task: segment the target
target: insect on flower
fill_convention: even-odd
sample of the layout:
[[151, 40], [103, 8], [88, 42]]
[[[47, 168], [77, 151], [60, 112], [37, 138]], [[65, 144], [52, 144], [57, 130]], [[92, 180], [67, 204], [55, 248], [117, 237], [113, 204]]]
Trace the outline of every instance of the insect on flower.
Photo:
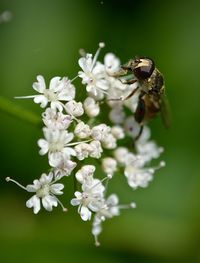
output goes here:
[[131, 74], [131, 78], [127, 79], [122, 79], [121, 82], [128, 84], [138, 83], [137, 87], [125, 98], [115, 99], [118, 100], [126, 100], [130, 98], [139, 90], [139, 94], [138, 101], [135, 113], [135, 119], [140, 125], [140, 129], [139, 133], [136, 138], [137, 139], [139, 138], [143, 130], [143, 126], [152, 119], [160, 112], [165, 127], [169, 128], [170, 124], [170, 120], [168, 102], [165, 93], [164, 78], [160, 71], [156, 68], [153, 60], [149, 58], [145, 57], [138, 57], [130, 60], [127, 64], [122, 66], [119, 72], [114, 75], [117, 77], [129, 77], [128, 74]]

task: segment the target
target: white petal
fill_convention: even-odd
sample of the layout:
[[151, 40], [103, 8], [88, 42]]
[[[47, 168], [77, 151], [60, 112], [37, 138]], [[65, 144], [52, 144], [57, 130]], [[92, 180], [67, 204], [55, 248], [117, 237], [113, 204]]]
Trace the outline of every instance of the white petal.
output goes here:
[[52, 102], [51, 103], [51, 109], [56, 111], [57, 109], [60, 113], [61, 112], [63, 111], [63, 107], [61, 103], [58, 101], [54, 101]]
[[26, 188], [28, 192], [36, 192], [38, 189], [39, 188], [34, 185], [27, 185]]
[[91, 212], [87, 207], [83, 206], [81, 208], [80, 214], [83, 221], [86, 221], [91, 219], [91, 218], [92, 213]]
[[73, 198], [70, 203], [71, 203], [72, 206], [76, 206], [80, 204], [80, 200], [76, 199], [78, 198]]
[[44, 208], [48, 211], [52, 211], [52, 207], [55, 206], [56, 208], [57, 204], [57, 199], [55, 197], [48, 195], [43, 198], [42, 199], [42, 203]]
[[53, 194], [60, 195], [64, 193], [61, 191], [64, 187], [64, 185], [60, 183], [55, 184], [51, 185], [50, 189]]
[[113, 195], [110, 195], [107, 199], [106, 203], [109, 205], [113, 206], [118, 204], [119, 200], [117, 195], [115, 194], [111, 194]]
[[66, 155], [66, 158], [69, 158], [69, 156], [72, 156], [70, 155], [75, 156], [76, 156], [76, 152], [73, 148], [69, 147], [65, 147], [63, 151], [65, 157]]
[[33, 196], [26, 202], [26, 206], [29, 208], [32, 208], [33, 207], [34, 214], [37, 214], [39, 212], [40, 208], [40, 201], [39, 197], [38, 197], [35, 195]]
[[45, 81], [43, 76], [39, 75], [37, 77], [38, 82], [34, 82], [33, 85], [33, 89], [40, 93], [43, 93], [46, 88], [46, 86]]
[[40, 104], [41, 107], [44, 108], [46, 107], [48, 103], [48, 99], [43, 95], [35, 95], [34, 100], [35, 103]]
[[41, 148], [39, 152], [40, 155], [43, 155], [47, 153], [49, 149], [49, 145], [47, 141], [43, 139], [39, 139], [38, 142], [38, 146]]
[[52, 78], [50, 82], [49, 89], [55, 91], [56, 93], [57, 89], [57, 88], [59, 84], [59, 82], [61, 78], [59, 77], [56, 77]]
[[65, 142], [64, 140], [65, 144], [66, 144], [70, 142], [72, 139], [73, 141], [74, 135], [71, 131], [71, 133], [66, 133], [65, 136]]
[[86, 57], [83, 57], [78, 60], [79, 67], [80, 66], [83, 70], [83, 71], [87, 73], [90, 72], [91, 72], [92, 68], [92, 54], [86, 54]]

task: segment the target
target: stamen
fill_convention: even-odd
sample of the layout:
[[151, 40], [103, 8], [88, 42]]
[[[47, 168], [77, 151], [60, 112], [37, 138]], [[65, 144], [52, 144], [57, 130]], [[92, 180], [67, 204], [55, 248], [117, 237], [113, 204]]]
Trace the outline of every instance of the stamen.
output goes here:
[[101, 42], [100, 41], [99, 46], [98, 50], [97, 50], [95, 55], [93, 59], [92, 66], [91, 68], [93, 69], [94, 66], [100, 53], [101, 49], [105, 47], [105, 43]]
[[98, 246], [96, 247], [100, 246], [100, 242], [98, 240], [98, 236], [96, 235], [94, 236], [95, 240], [95, 246]]
[[78, 50], [80, 51], [79, 52], [80, 56], [85, 57], [86, 57], [86, 51], [82, 48]]
[[8, 182], [10, 182], [10, 181], [14, 183], [20, 187], [21, 188], [27, 191], [26, 187], [25, 187], [16, 181], [10, 178], [11, 177], [7, 177], [4, 179]]
[[66, 146], [73, 146], [77, 145], [81, 143], [86, 143], [94, 140], [92, 139], [88, 139], [90, 140], [81, 141], [67, 144]]
[[105, 184], [105, 192], [104, 190], [105, 194], [105, 196], [107, 192], [109, 179], [110, 179], [114, 176], [112, 174], [108, 174], [107, 177], [108, 179]]
[[75, 76], [72, 80], [70, 80], [71, 83], [80, 76], [77, 76], [79, 75]]
[[65, 208], [61, 201], [54, 195], [52, 194], [56, 199], [58, 203], [59, 203], [63, 210], [63, 212], [67, 212], [68, 210], [69, 209]]
[[29, 96], [17, 96], [13, 98], [17, 99], [21, 99], [32, 98], [36, 98], [34, 97], [38, 95], [31, 95]]
[[157, 167], [153, 167], [154, 171], [159, 169], [165, 166], [167, 164], [163, 161], [161, 161]]
[[109, 180], [113, 177], [109, 175], [108, 175], [105, 177], [97, 183], [90, 188], [90, 190], [94, 188], [99, 185], [99, 184], [104, 182], [105, 180]]
[[133, 202], [129, 204], [118, 205], [118, 208], [121, 209], [125, 209], [136, 208], [136, 204]]

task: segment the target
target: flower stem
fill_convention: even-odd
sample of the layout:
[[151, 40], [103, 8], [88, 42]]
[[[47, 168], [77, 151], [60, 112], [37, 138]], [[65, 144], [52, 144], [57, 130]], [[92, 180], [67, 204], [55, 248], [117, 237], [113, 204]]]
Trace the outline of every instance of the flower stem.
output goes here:
[[27, 110], [17, 105], [9, 100], [5, 98], [0, 96], [0, 112], [1, 112], [5, 113], [13, 117], [15, 117], [19, 119], [29, 123], [35, 126], [39, 126], [41, 125], [41, 121], [40, 117], [36, 115], [30, 111]]

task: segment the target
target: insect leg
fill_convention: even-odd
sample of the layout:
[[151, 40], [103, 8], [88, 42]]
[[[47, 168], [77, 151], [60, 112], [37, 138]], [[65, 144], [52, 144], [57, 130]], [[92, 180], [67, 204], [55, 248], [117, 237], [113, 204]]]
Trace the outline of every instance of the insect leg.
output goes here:
[[[106, 100], [108, 101], [124, 101], [132, 97], [139, 88], [139, 86], [131, 92], [128, 96], [124, 98], [123, 97], [110, 99]], [[131, 83], [133, 83], [137, 81], [136, 79], [134, 82]]]
[[140, 137], [143, 131], [144, 126], [142, 124], [140, 127], [140, 130], [138, 134], [135, 138], [135, 141], [137, 141]]

